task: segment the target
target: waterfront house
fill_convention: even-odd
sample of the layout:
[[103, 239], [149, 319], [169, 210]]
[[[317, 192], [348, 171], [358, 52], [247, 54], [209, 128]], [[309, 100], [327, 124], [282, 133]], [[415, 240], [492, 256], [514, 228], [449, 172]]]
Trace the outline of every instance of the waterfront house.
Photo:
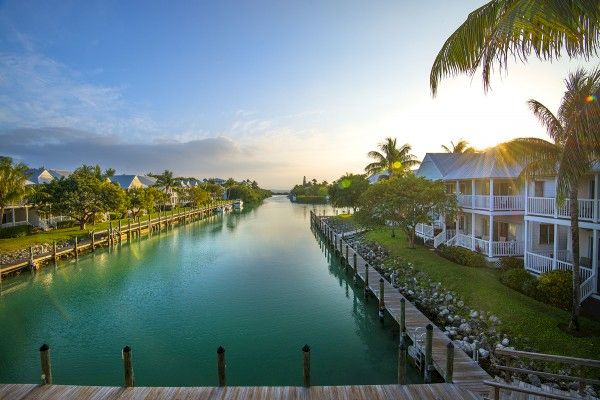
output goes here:
[[[417, 235], [437, 248], [442, 244], [462, 247], [484, 254], [489, 261], [495, 262], [506, 256], [523, 257], [525, 268], [536, 275], [555, 269], [572, 269], [572, 247], [570, 231], [570, 219], [569, 199], [560, 206], [556, 194], [556, 177], [548, 177], [523, 182], [518, 179], [522, 170], [521, 166], [507, 166], [499, 164], [493, 151], [480, 153], [462, 154], [436, 153], [427, 153], [415, 174], [434, 180], [440, 180], [445, 183], [447, 192], [456, 195], [461, 211], [455, 219], [449, 220], [442, 216], [434, 216], [433, 224], [418, 224]], [[579, 203], [581, 287], [582, 301], [591, 296], [597, 297], [600, 286], [598, 270], [600, 217], [599, 184], [600, 164], [587, 176], [579, 186]]]

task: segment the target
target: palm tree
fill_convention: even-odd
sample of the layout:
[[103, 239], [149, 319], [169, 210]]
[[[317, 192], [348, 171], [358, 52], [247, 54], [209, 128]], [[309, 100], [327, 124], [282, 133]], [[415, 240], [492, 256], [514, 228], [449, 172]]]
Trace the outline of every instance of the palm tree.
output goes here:
[[368, 154], [369, 157], [376, 160], [375, 162], [369, 164], [365, 167], [365, 171], [369, 174], [379, 173], [386, 170], [390, 175], [395, 174], [400, 174], [408, 171], [413, 167], [417, 166], [420, 162], [416, 158], [411, 152], [412, 148], [409, 144], [405, 144], [398, 148], [396, 138], [387, 137], [384, 142], [380, 143], [378, 147], [380, 151], [370, 151]]
[[469, 142], [463, 139], [459, 139], [459, 140], [456, 144], [452, 141], [450, 142], [450, 146], [443, 145], [441, 146], [443, 150], [447, 153], [461, 154], [462, 153], [474, 153], [477, 151], [473, 147], [469, 145]]
[[158, 175], [156, 175], [156, 185], [164, 189], [164, 191], [168, 193], [173, 188], [176, 183], [176, 181], [174, 177], [173, 172], [169, 170], [165, 170], [162, 174]]
[[2, 226], [2, 221], [5, 208], [11, 204], [20, 202], [27, 194], [27, 187], [25, 186], [26, 178], [25, 174], [27, 167], [22, 163], [13, 164], [13, 160], [9, 157], [0, 157], [0, 229]]
[[472, 75], [481, 67], [484, 90], [489, 90], [490, 77], [495, 64], [500, 71], [508, 69], [509, 58], [525, 61], [532, 55], [542, 60], [552, 60], [560, 58], [564, 52], [570, 57], [582, 56], [586, 60], [596, 56], [600, 46], [600, 5], [597, 0], [492, 0], [469, 14], [465, 22], [447, 39], [435, 59], [430, 74], [430, 87], [435, 97], [439, 82], [442, 78], [462, 74]]
[[522, 175], [526, 177], [549, 175], [556, 175], [558, 184], [557, 193], [559, 204], [564, 203], [565, 197], [569, 199], [573, 273], [573, 299], [569, 331], [579, 331], [580, 292], [579, 225], [578, 185], [583, 177], [591, 171], [592, 164], [600, 159], [600, 142], [597, 137], [600, 127], [600, 106], [597, 99], [590, 93], [596, 93], [600, 88], [600, 68], [588, 73], [581, 69], [569, 75], [565, 81], [567, 89], [563, 97], [556, 116], [543, 104], [533, 99], [528, 101], [529, 108], [545, 128], [552, 142], [536, 138], [525, 138], [515, 139], [499, 146], [499, 153], [502, 160], [521, 163], [525, 166]]

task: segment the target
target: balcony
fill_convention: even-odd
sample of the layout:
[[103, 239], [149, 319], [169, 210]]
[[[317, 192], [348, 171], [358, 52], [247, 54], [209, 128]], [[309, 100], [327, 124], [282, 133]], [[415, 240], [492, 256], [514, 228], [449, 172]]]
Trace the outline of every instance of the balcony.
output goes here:
[[[465, 208], [486, 210], [493, 211], [524, 211], [524, 197], [520, 195], [497, 195], [491, 197], [488, 195], [471, 195], [459, 194], [457, 197], [458, 203], [461, 207]], [[492, 207], [489, 206], [491, 202]]]
[[468, 235], [459, 232], [455, 237], [453, 243], [454, 245], [462, 247], [493, 257], [516, 256], [522, 256], [524, 253], [524, 242], [515, 240], [503, 241], [492, 241], [492, 251], [491, 256], [489, 252], [490, 241]]
[[[559, 206], [555, 198], [545, 197], [528, 197], [528, 214], [558, 218], [570, 218], [570, 200], [566, 200], [562, 206]], [[600, 204], [599, 200], [587, 199], [578, 199], [579, 213], [579, 220], [598, 222], [600, 214], [599, 210]]]

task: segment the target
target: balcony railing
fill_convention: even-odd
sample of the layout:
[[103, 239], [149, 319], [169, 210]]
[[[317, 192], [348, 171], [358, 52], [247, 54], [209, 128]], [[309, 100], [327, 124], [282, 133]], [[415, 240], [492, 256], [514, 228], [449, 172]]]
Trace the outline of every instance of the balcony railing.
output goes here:
[[470, 208], [494, 211], [507, 211], [514, 210], [519, 211], [524, 210], [524, 197], [520, 195], [503, 196], [492, 196], [492, 207], [490, 208], [490, 195], [471, 195], [459, 194], [457, 198], [459, 205], [465, 208]]
[[[559, 206], [555, 198], [545, 197], [528, 197], [528, 214], [562, 218], [570, 218], [570, 200], [567, 199], [562, 206]], [[589, 221], [599, 221], [600, 213], [600, 203], [598, 200], [588, 199], [578, 199], [579, 210], [578, 215], [580, 220]]]
[[[524, 254], [524, 242], [510, 240], [512, 241], [492, 241], [492, 257], [515, 256], [520, 256]], [[489, 251], [490, 241], [474, 237], [470, 235], [459, 233], [456, 237], [454, 244], [472, 250], [488, 255], [489, 255]]]
[[493, 241], [492, 246], [493, 256], [509, 256], [524, 255], [524, 242], [520, 241]]

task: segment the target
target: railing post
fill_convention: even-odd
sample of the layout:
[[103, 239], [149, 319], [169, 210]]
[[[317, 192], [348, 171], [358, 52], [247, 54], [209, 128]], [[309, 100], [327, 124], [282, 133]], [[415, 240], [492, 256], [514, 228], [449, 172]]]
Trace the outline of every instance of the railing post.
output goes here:
[[407, 354], [408, 346], [405, 332], [401, 332], [400, 339], [398, 359], [398, 384], [402, 385], [406, 385], [406, 376]]
[[405, 318], [405, 305], [406, 301], [404, 297], [402, 297], [400, 301], [401, 306], [400, 313], [400, 331], [401, 333], [405, 333], [406, 331]]
[[453, 377], [454, 352], [454, 346], [452, 342], [449, 342], [447, 345], [446, 367], [446, 371], [445, 378], [446, 383], [452, 383]]
[[379, 318], [383, 323], [384, 318], [385, 304], [384, 295], [385, 297], [384, 288], [384, 279], [380, 277], [379, 284]]
[[305, 344], [302, 349], [303, 355], [303, 385], [306, 389], [310, 387], [310, 351], [311, 351], [310, 347], [306, 344]]
[[52, 384], [52, 375], [50, 358], [49, 351], [49, 347], [47, 344], [43, 344], [39, 349], [40, 353], [40, 357], [42, 373], [41, 377], [42, 381], [42, 384]]
[[132, 362], [132, 354], [130, 346], [125, 346], [122, 351], [123, 364], [124, 368], [124, 377], [125, 387], [134, 387], [134, 376]]
[[433, 331], [433, 327], [431, 324], [427, 324], [426, 329], [425, 352], [425, 358], [424, 379], [424, 383], [431, 383], [432, 379], [432, 373], [433, 369], [432, 360], [432, 349]]
[[219, 386], [222, 387], [226, 386], [225, 364], [225, 349], [221, 346], [217, 349], [218, 369], [218, 376]]

